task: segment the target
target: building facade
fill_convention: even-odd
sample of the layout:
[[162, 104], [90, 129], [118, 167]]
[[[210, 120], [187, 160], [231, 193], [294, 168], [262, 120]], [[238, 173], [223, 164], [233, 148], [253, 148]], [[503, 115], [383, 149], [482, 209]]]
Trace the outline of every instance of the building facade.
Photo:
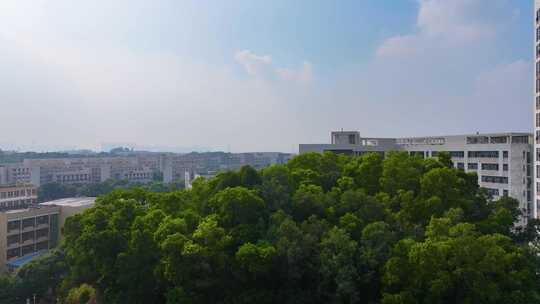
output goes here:
[[25, 208], [29, 206], [37, 204], [37, 190], [35, 186], [29, 185], [0, 185], [0, 211], [15, 209]]
[[362, 138], [358, 132], [332, 132], [331, 142], [336, 144], [301, 144], [299, 148], [300, 153], [315, 152], [323, 153], [327, 151], [352, 155], [360, 155], [371, 152], [375, 152], [383, 155], [389, 151], [406, 151], [424, 158], [431, 157], [436, 157], [439, 152], [445, 151], [450, 153], [454, 166], [467, 172], [477, 172], [479, 185], [484, 188], [495, 198], [507, 195], [518, 200], [520, 204], [519, 207], [523, 215], [518, 224], [526, 224], [527, 218], [536, 216], [536, 209], [533, 203], [533, 167], [532, 163], [533, 153], [533, 135], [528, 133], [507, 133], [425, 137], [397, 138]]
[[30, 260], [35, 256], [55, 247], [63, 236], [63, 228], [66, 218], [75, 214], [82, 212], [86, 209], [94, 206], [95, 198], [71, 198], [53, 201], [37, 205], [33, 205], [27, 208], [21, 209], [8, 210], [0, 212], [0, 271], [10, 270], [15, 268]]
[[60, 211], [60, 207], [48, 206], [36, 206], [26, 209], [19, 209], [0, 212], [0, 271], [5, 271], [9, 267], [8, 263], [24, 257], [48, 250], [55, 247], [58, 242], [58, 220]]
[[534, 168], [534, 174], [535, 180], [533, 184], [534, 190], [534, 199], [535, 203], [534, 214], [534, 218], [540, 218], [540, 0], [535, 0], [534, 41], [534, 50], [535, 54], [533, 58], [535, 58], [534, 79], [535, 79], [534, 106], [533, 110], [535, 123], [534, 128], [535, 139], [534, 146], [534, 157], [535, 161]]

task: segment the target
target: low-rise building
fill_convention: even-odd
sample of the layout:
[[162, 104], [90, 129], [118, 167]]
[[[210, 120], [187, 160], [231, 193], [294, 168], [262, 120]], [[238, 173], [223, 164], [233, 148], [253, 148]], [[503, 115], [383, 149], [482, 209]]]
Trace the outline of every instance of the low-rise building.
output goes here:
[[7, 210], [0, 212], [0, 271], [12, 270], [28, 262], [34, 257], [39, 255], [57, 246], [58, 242], [63, 236], [63, 229], [66, 218], [75, 214], [82, 212], [86, 209], [94, 206], [95, 198], [72, 198], [58, 200], [36, 205], [32, 205], [23, 209]]

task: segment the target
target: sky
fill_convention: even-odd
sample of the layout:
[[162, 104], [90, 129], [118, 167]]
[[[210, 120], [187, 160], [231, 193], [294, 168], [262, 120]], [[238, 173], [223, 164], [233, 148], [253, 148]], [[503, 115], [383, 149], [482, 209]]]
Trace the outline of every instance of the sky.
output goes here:
[[533, 0], [272, 0], [93, 0], [0, 0], [0, 149], [37, 150], [92, 149], [121, 144], [150, 149], [221, 150], [234, 152], [265, 151], [297, 152], [299, 143], [328, 143], [331, 130], [357, 130], [365, 137], [419, 136], [489, 132], [531, 131], [533, 123]]

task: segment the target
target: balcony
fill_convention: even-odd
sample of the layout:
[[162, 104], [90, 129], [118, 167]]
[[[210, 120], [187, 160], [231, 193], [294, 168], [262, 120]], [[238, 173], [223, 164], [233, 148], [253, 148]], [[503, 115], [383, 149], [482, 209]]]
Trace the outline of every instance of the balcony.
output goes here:
[[9, 249], [18, 248], [20, 244], [19, 242], [15, 242], [13, 243], [7, 244], [7, 249]]
[[35, 228], [34, 226], [25, 226], [27, 227], [23, 227], [22, 232], [32, 231], [36, 229]]
[[36, 227], [36, 230], [44, 228], [48, 228], [49, 226], [49, 224], [47, 223], [43, 223], [39, 224], [39, 222]]
[[44, 241], [47, 241], [49, 239], [48, 236], [42, 236], [37, 238], [36, 239], [36, 243]]
[[13, 229], [7, 232], [8, 237], [9, 235], [20, 234], [21, 230], [19, 229]]
[[22, 246], [34, 244], [34, 239], [30, 239], [23, 241], [21, 244]]

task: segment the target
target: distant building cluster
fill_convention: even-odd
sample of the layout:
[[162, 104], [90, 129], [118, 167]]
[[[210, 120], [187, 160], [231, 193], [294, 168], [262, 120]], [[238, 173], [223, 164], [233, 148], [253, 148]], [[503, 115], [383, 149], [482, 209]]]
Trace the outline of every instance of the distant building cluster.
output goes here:
[[176, 180], [186, 180], [187, 175], [192, 179], [199, 176], [206, 177], [210, 177], [221, 171], [232, 170], [238, 170], [245, 165], [249, 165], [257, 169], [261, 169], [276, 164], [282, 164], [288, 162], [294, 155], [286, 153], [270, 152], [237, 153], [209, 152], [211, 153], [194, 153], [179, 155], [169, 155], [162, 157], [163, 182], [170, 182]]
[[102, 182], [110, 179], [144, 183], [157, 179], [161, 179], [165, 182], [171, 182], [177, 180], [184, 180], [187, 171], [190, 175], [211, 176], [218, 172], [226, 170], [236, 170], [245, 165], [249, 165], [259, 169], [275, 164], [287, 162], [292, 156], [292, 154], [267, 152], [253, 153], [235, 153], [209, 152], [207, 153], [172, 154], [146, 153], [133, 153], [128, 156], [120, 156], [67, 158], [25, 159], [20, 163], [0, 164], [0, 185], [31, 185], [38, 187], [44, 184], [55, 182], [63, 184], [88, 184]]
[[352, 155], [361, 155], [367, 153], [378, 153], [383, 156], [390, 151], [405, 151], [412, 155], [418, 155], [423, 158], [434, 157], [441, 151], [449, 152], [455, 167], [468, 172], [477, 172], [479, 185], [484, 188], [494, 197], [509, 196], [518, 200], [520, 209], [523, 215], [518, 224], [523, 225], [527, 223], [527, 218], [537, 218], [538, 211], [533, 199], [533, 186], [532, 182], [533, 174], [533, 135], [529, 133], [505, 133], [423, 137], [397, 138], [367, 138], [361, 137], [359, 132], [353, 131], [340, 131], [331, 133], [331, 144], [300, 144], [299, 153], [317, 152], [321, 153], [327, 151]]

